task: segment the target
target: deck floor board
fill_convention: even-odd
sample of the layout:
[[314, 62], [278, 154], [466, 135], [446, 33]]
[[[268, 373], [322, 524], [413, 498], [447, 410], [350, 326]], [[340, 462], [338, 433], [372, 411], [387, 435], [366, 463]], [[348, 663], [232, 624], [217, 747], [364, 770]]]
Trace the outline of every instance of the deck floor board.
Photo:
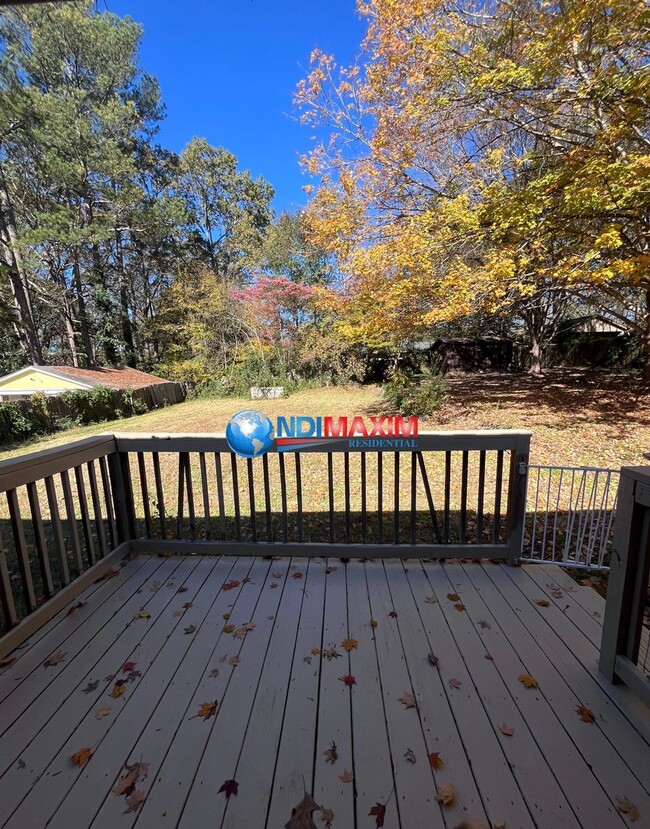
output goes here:
[[[650, 827], [650, 746], [638, 725], [648, 725], [648, 713], [622, 685], [611, 688], [596, 672], [603, 599], [555, 567], [421, 561], [210, 557], [163, 558], [140, 556], [127, 563], [116, 577], [91, 586], [77, 599], [88, 603], [69, 616], [64, 608], [16, 652], [16, 662], [0, 672], [0, 826], [10, 829], [111, 829], [128, 826], [137, 829], [281, 829], [306, 791], [333, 814], [332, 829], [374, 827], [373, 805], [386, 805], [386, 829], [452, 829], [463, 825], [525, 829]], [[135, 784], [135, 801], [112, 791], [130, 764], [149, 764]], [[617, 809], [618, 798], [628, 798], [641, 813], [634, 823]], [[94, 753], [82, 768], [71, 762], [72, 753], [87, 746]], [[238, 793], [228, 798], [219, 789], [229, 778], [238, 781]], [[575, 710], [581, 704], [594, 711], [595, 723], [584, 723]], [[451, 783], [456, 798], [442, 807], [436, 797]], [[217, 701], [216, 716], [197, 717], [201, 704]], [[518, 679], [523, 672], [534, 676], [540, 687], [527, 690]], [[110, 691], [124, 675], [127, 691], [114, 699]], [[60, 650], [66, 658], [47, 669], [42, 662]], [[412, 692], [418, 706], [407, 708], [399, 698]], [[427, 758], [437, 752], [444, 764], [434, 769]], [[350, 688], [340, 678], [349, 674], [356, 680]], [[349, 783], [340, 779], [345, 769], [354, 774]], [[136, 662], [131, 678], [121, 667]], [[330, 659], [324, 654], [332, 647], [341, 655]], [[317, 811], [315, 825], [327, 827]], [[325, 753], [335, 742], [336, 758]], [[235, 635], [249, 621], [255, 626]]]

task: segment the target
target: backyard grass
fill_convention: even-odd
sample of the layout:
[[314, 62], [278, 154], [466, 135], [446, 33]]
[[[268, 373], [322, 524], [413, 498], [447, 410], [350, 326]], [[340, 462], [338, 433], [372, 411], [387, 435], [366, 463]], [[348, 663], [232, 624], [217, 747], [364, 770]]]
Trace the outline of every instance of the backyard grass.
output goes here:
[[[650, 450], [650, 397], [634, 379], [622, 374], [579, 370], [552, 370], [539, 379], [526, 375], [497, 373], [447, 378], [449, 399], [433, 417], [421, 419], [421, 428], [434, 430], [527, 429], [532, 432], [531, 462], [540, 464], [617, 467], [644, 463], [643, 453]], [[243, 408], [256, 408], [274, 417], [296, 415], [343, 415], [391, 413], [382, 401], [380, 387], [371, 385], [311, 389], [297, 392], [284, 399], [254, 401], [244, 398], [198, 399], [123, 420], [72, 429], [0, 452], [0, 460], [47, 448], [94, 434], [114, 431], [160, 433], [168, 432], [189, 433], [223, 432], [230, 417]]]

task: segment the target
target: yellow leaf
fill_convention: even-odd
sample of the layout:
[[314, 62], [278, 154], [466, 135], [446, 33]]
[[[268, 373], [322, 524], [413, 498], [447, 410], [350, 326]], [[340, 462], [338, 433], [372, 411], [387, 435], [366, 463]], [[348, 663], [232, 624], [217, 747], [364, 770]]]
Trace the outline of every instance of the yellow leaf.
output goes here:
[[348, 652], [358, 647], [358, 641], [353, 638], [345, 638], [342, 643], [342, 647]]
[[531, 676], [527, 674], [523, 674], [519, 676], [519, 681], [527, 688], [538, 688], [538, 684], [536, 680]]
[[454, 787], [451, 783], [445, 783], [440, 786], [436, 795], [436, 799], [442, 806], [449, 806], [454, 802], [456, 794]]

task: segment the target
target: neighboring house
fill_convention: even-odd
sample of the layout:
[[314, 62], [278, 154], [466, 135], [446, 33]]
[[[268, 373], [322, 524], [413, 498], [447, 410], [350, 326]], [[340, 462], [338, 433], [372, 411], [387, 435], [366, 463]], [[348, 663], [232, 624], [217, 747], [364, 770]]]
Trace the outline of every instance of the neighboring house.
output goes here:
[[[40, 393], [50, 396], [56, 396], [66, 391], [87, 390], [97, 386], [104, 386], [116, 389], [140, 390], [154, 386], [167, 386], [166, 391], [172, 392], [172, 387], [180, 387], [161, 378], [132, 368], [105, 368], [97, 367], [90, 369], [61, 366], [28, 366], [5, 376], [0, 378], [0, 402], [27, 398], [33, 394]], [[177, 393], [170, 393], [168, 402], [177, 402]]]

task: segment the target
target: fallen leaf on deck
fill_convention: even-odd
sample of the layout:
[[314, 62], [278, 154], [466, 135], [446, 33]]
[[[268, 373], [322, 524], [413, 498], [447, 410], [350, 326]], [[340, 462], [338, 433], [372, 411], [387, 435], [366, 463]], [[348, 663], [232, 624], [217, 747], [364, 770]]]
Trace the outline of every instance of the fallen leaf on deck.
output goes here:
[[148, 611], [144, 610], [140, 610], [135, 616], [134, 618], [150, 619], [151, 615]]
[[234, 667], [238, 666], [240, 663], [240, 658], [237, 656], [232, 656], [228, 661], [229, 665], [233, 666]]
[[448, 593], [447, 595], [447, 599], [453, 602], [457, 602], [461, 600], [458, 594], [454, 593]]
[[107, 675], [104, 679], [105, 682], [110, 682], [115, 679], [116, 674], [109, 674], [111, 675]]
[[256, 623], [249, 621], [243, 626], [246, 632], [250, 632], [256, 628]]
[[323, 650], [323, 656], [330, 661], [335, 658], [338, 658], [342, 655], [336, 651], [334, 647], [330, 647], [330, 648]]
[[222, 589], [222, 590], [226, 591], [231, 590], [239, 586], [240, 585], [240, 581], [235, 580], [231, 580], [223, 584]]
[[119, 698], [125, 693], [126, 689], [126, 680], [118, 680], [113, 687], [109, 695], [113, 698]]
[[311, 665], [312, 663], [312, 656], [308, 655], [303, 657], [303, 662]]
[[428, 660], [430, 664], [431, 664], [435, 667], [439, 667], [439, 658], [432, 653], [429, 653], [427, 657]]
[[[464, 821], [460, 824], [455, 827], [455, 829], [489, 829], [484, 822], [477, 820], [469, 819]], [[506, 827], [502, 825], [501, 827], [494, 825], [492, 829], [506, 829]]]
[[183, 611], [181, 610], [176, 610], [175, 612], [174, 610], [173, 617], [175, 618], [180, 617], [183, 615]]
[[405, 759], [409, 762], [415, 764], [416, 762], [416, 757], [414, 752], [409, 748], [407, 748], [407, 750], [404, 754]]
[[576, 711], [582, 721], [589, 723], [595, 723], [595, 716], [593, 712], [588, 708], [584, 706], [577, 706]]
[[440, 786], [436, 795], [436, 799], [442, 806], [449, 806], [454, 802], [456, 794], [453, 785], [450, 783], [445, 783]]
[[377, 827], [383, 827], [385, 818], [386, 809], [386, 805], [378, 802], [371, 809], [367, 816], [371, 816], [375, 817], [375, 822]]
[[378, 623], [375, 619], [371, 619], [370, 621], [370, 625], [372, 628], [376, 628], [378, 627]]
[[126, 773], [119, 779], [112, 792], [117, 795], [130, 795], [134, 792], [136, 784], [139, 780], [147, 777], [149, 769], [149, 763], [142, 763], [138, 762], [130, 765], [126, 762], [125, 767]]
[[320, 655], [321, 651], [321, 649], [317, 647], [311, 649], [311, 654], [315, 656], [316, 655]]
[[132, 661], [128, 661], [124, 662], [121, 669], [123, 673], [129, 673], [133, 671], [134, 670], [137, 663], [136, 663]]
[[296, 572], [292, 574], [292, 578], [295, 579], [302, 579], [303, 577], [303, 573], [301, 572]]
[[126, 799], [127, 808], [124, 812], [124, 814], [133, 813], [138, 810], [146, 799], [146, 794], [141, 790], [135, 788]]
[[73, 764], [79, 767], [83, 767], [90, 759], [93, 753], [92, 749], [85, 747], [75, 752], [70, 758]]
[[328, 575], [334, 572], [338, 569], [336, 566], [329, 566], [325, 569], [324, 573]]
[[339, 776], [340, 782], [348, 783], [353, 781], [354, 775], [352, 771], [345, 769], [343, 773]]
[[536, 680], [531, 676], [527, 674], [521, 674], [518, 679], [526, 688], [538, 688], [538, 684]]
[[320, 806], [316, 803], [311, 795], [306, 793], [303, 799], [297, 806], [292, 809], [291, 818], [285, 825], [285, 829], [317, 829], [312, 817], [314, 811], [320, 810]]
[[17, 656], [10, 656], [0, 660], [0, 668], [5, 668], [9, 667], [14, 664], [17, 660]]
[[397, 612], [395, 612], [394, 610], [388, 613], [389, 617], [393, 618], [397, 618], [398, 616]]
[[159, 589], [161, 585], [161, 581], [156, 581], [152, 583], [152, 584], [149, 588], [150, 592], [155, 592]]
[[238, 795], [238, 782], [233, 779], [225, 780], [224, 782], [219, 790], [219, 793], [224, 792], [228, 800], [231, 795]]
[[491, 626], [487, 621], [483, 620], [479, 620], [479, 622], [478, 623], [481, 629], [491, 629]]
[[191, 719], [199, 717], [205, 720], [209, 719], [216, 714], [218, 703], [216, 700], [211, 702], [207, 702], [200, 704], [198, 713], [189, 719]]
[[182, 586], [175, 592], [180, 593], [187, 592], [189, 588], [186, 586]]
[[448, 683], [449, 687], [453, 689], [458, 689], [460, 688], [462, 683], [456, 678], [449, 678]]
[[508, 736], [512, 736], [514, 735], [514, 731], [511, 727], [507, 726], [504, 722], [499, 728], [499, 729], [503, 735]]
[[98, 688], [99, 684], [99, 680], [97, 680], [93, 682], [89, 682], [86, 687], [82, 689], [83, 692], [87, 694], [92, 692], [96, 690]]
[[343, 648], [348, 652], [358, 647], [358, 641], [353, 638], [346, 638], [341, 643]]
[[551, 588], [550, 591], [552, 596], [555, 598], [559, 599], [563, 597], [563, 593], [561, 589], [559, 588]]
[[455, 609], [462, 612], [463, 611], [465, 611], [465, 605], [460, 602], [458, 602], [454, 604]]
[[356, 684], [356, 680], [354, 676], [349, 674], [339, 678], [347, 687], [351, 687]]
[[236, 629], [235, 625], [231, 624], [224, 625], [223, 632], [228, 634], [233, 633]]
[[189, 609], [193, 607], [193, 603], [192, 602], [188, 602], [183, 604], [183, 609]]
[[439, 752], [431, 752], [428, 756], [429, 763], [431, 767], [437, 770], [444, 766], [444, 762], [440, 756]]
[[272, 571], [272, 574], [273, 578], [279, 579], [282, 578], [283, 574], [281, 571], [275, 572]]
[[86, 605], [86, 601], [80, 601], [70, 607], [66, 613], [66, 617], [72, 614], [78, 609], [82, 608]]
[[233, 638], [243, 640], [245, 637], [247, 632], [245, 627], [238, 627], [233, 633]]
[[243, 584], [252, 583], [251, 578], [247, 576], [243, 578], [242, 583]]
[[338, 759], [337, 748], [336, 744], [333, 740], [330, 746], [324, 753], [326, 758], [326, 762], [334, 764], [333, 763]]
[[493, 661], [493, 657], [488, 653], [484, 654], [484, 659], [488, 660], [489, 661]]
[[626, 814], [631, 822], [635, 822], [640, 819], [640, 813], [637, 807], [625, 796], [616, 796], [616, 806], [618, 810], [624, 814]]
[[110, 569], [101, 574], [97, 579], [95, 579], [94, 583], [98, 583], [104, 580], [107, 580], [119, 576], [119, 570]]
[[214, 678], [218, 676], [219, 674], [219, 669], [213, 668], [215, 669], [211, 669], [209, 673], [209, 677]]
[[191, 634], [195, 632], [196, 630], [196, 625], [189, 625], [184, 628], [184, 634]]
[[424, 601], [425, 603], [432, 604], [436, 604], [437, 602], [437, 598], [433, 595], [428, 595], [430, 596], [425, 596]]
[[409, 691], [404, 691], [402, 696], [398, 700], [402, 702], [406, 709], [412, 708], [416, 708], [417, 704], [415, 696], [413, 692]]
[[536, 601], [536, 604], [542, 607], [549, 607], [550, 604], [548, 600], [544, 599], [540, 599]]
[[133, 670], [135, 671], [132, 671], [127, 675], [127, 679], [129, 682], [133, 682], [142, 675], [140, 671], [136, 670]]
[[231, 616], [231, 612], [227, 612], [223, 614], [222, 618], [227, 621], [228, 620], [229, 620]]
[[325, 829], [331, 829], [332, 822], [334, 819], [334, 812], [330, 809], [322, 809], [321, 814], [321, 821], [325, 823]]
[[104, 706], [100, 708], [99, 708], [96, 713], [96, 719], [101, 719], [109, 715], [110, 711], [110, 707], [108, 706]]
[[44, 667], [48, 667], [55, 666], [65, 660], [66, 652], [57, 651], [53, 654], [47, 658], [43, 664]]

